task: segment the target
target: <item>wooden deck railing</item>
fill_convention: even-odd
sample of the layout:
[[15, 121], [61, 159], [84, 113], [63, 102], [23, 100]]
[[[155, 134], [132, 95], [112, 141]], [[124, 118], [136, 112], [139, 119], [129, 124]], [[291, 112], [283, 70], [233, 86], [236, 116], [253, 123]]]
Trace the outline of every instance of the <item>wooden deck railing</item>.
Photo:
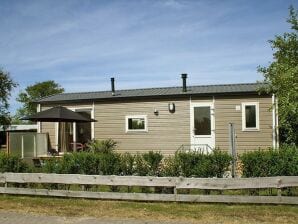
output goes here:
[[[235, 203], [256, 203], [279, 204], [298, 204], [298, 196], [283, 196], [281, 189], [286, 188], [298, 187], [298, 176], [265, 177], [257, 178], [194, 178], [172, 177], [126, 176], [112, 176], [90, 175], [68, 174], [23, 173], [0, 173], [0, 194], [7, 194], [33, 195], [46, 196], [67, 197], [88, 198], [122, 200], [147, 201], [161, 201], [184, 202], [212, 202]], [[41, 189], [39, 188], [45, 184], [51, 184], [91, 186], [102, 185], [112, 186], [147, 187], [162, 187], [173, 188], [173, 193], [168, 194], [162, 193], [130, 193], [89, 191], [80, 189], [78, 190], [69, 190], [65, 189], [61, 190]], [[261, 189], [277, 189], [277, 196], [272, 196], [230, 195], [224, 194], [213, 195], [195, 194], [180, 194], [181, 189], [192, 189], [215, 190], [223, 191], [228, 190]], [[32, 188], [33, 184], [43, 184], [36, 188]], [[23, 187], [16, 187], [16, 183]], [[29, 185], [24, 187], [27, 183]]]

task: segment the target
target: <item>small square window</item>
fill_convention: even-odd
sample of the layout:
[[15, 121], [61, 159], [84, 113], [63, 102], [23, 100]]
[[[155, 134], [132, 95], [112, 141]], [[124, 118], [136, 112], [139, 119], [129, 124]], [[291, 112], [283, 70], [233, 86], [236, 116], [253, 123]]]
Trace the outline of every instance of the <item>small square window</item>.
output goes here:
[[259, 130], [259, 104], [255, 102], [253, 103], [242, 103], [242, 130], [245, 131], [249, 131], [249, 130], [253, 131], [255, 130]]
[[147, 131], [147, 116], [145, 115], [135, 115], [133, 116], [126, 116], [126, 132], [137, 131]]

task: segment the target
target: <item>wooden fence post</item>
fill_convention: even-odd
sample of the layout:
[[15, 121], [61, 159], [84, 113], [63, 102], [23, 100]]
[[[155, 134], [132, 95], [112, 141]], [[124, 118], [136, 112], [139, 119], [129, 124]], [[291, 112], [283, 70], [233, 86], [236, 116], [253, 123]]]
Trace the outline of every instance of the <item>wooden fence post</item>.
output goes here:
[[23, 160], [24, 156], [24, 135], [22, 135], [21, 138], [21, 157]]
[[175, 196], [175, 202], [177, 199], [177, 189], [175, 185], [173, 192]]
[[233, 123], [229, 123], [229, 136], [230, 148], [230, 152], [232, 156], [233, 160], [232, 158], [232, 177], [234, 178], [236, 175], [236, 157], [237, 157], [236, 153], [235, 136], [236, 135], [235, 132], [235, 127]]
[[[6, 191], [8, 187], [8, 184], [6, 180], [6, 173], [4, 173], [4, 187], [6, 193]], [[4, 196], [8, 195], [5, 193]]]
[[34, 133], [33, 138], [33, 144], [34, 150], [33, 151], [34, 157], [37, 157], [37, 147], [36, 140], [36, 136]]
[[282, 195], [281, 183], [281, 179], [278, 179], [277, 188], [277, 194], [280, 198]]

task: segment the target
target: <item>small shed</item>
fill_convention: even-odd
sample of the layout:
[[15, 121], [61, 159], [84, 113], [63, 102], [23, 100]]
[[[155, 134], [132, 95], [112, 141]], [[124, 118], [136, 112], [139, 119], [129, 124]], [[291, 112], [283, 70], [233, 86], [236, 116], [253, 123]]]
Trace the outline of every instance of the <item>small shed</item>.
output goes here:
[[9, 133], [16, 132], [31, 132], [36, 133], [37, 131], [37, 124], [23, 124], [21, 125], [11, 125], [6, 128], [5, 128], [2, 126], [0, 126], [0, 149], [7, 149], [7, 142]]

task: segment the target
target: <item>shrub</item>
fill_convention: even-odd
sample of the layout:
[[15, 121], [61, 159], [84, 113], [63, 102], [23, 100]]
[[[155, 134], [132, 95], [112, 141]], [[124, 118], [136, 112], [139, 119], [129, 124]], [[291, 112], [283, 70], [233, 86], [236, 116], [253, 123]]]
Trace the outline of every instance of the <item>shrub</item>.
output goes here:
[[67, 154], [63, 155], [63, 157], [60, 162], [60, 172], [66, 174], [79, 174], [80, 172], [80, 166], [82, 163], [82, 161], [76, 161], [75, 156], [76, 153], [70, 153], [72, 154]]
[[133, 175], [134, 173], [134, 167], [135, 159], [135, 155], [129, 154], [130, 153], [125, 153], [120, 156], [120, 171], [121, 175]]
[[43, 165], [42, 168], [42, 172], [47, 173], [61, 173], [61, 167], [60, 160], [55, 158], [51, 158], [51, 159], [46, 160]]
[[84, 152], [77, 152], [79, 153], [74, 153], [72, 154], [74, 162], [74, 169], [78, 168], [78, 173], [83, 174], [94, 175], [98, 173], [97, 167], [99, 162], [98, 156], [95, 154]]
[[115, 153], [99, 153], [79, 152], [75, 152], [77, 153], [66, 154], [60, 159], [53, 159], [46, 161], [43, 167], [43, 171], [49, 173], [77, 174], [96, 175], [113, 175], [111, 174], [120, 175], [120, 162], [119, 155]]
[[149, 167], [148, 163], [144, 160], [143, 156], [139, 154], [138, 153], [135, 157], [135, 166], [134, 171], [135, 175], [142, 176], [147, 176], [149, 172]]
[[225, 152], [221, 151], [219, 149], [215, 149], [212, 154], [209, 154], [210, 160], [211, 160], [211, 164], [212, 176], [221, 177], [224, 175], [225, 171], [228, 171], [230, 165], [233, 159], [232, 156]]
[[87, 146], [87, 151], [95, 153], [99, 153], [100, 152], [104, 153], [108, 153], [114, 150], [115, 150], [116, 146], [117, 146], [117, 142], [111, 139], [106, 139], [108, 140], [93, 140], [88, 142], [86, 146]]
[[171, 156], [170, 157], [166, 157], [163, 161], [161, 171], [161, 176], [171, 176], [169, 177], [176, 176], [181, 176], [181, 170], [179, 166], [179, 162], [177, 161], [177, 157]]
[[153, 176], [155, 175], [158, 176], [160, 175], [160, 165], [163, 158], [163, 156], [160, 152], [156, 152], [150, 151], [148, 153], [142, 154], [142, 156], [145, 162], [146, 162], [149, 169], [148, 171], [148, 175]]
[[7, 153], [1, 152], [0, 153], [0, 173], [5, 172], [15, 172], [17, 173], [30, 172], [31, 170], [27, 163], [26, 163], [20, 158], [16, 156], [5, 154]]
[[284, 145], [278, 150], [271, 149], [267, 150], [261, 150], [250, 152], [245, 153], [239, 157], [242, 162], [243, 166], [243, 177], [254, 177], [277, 176], [298, 176], [298, 148], [295, 146], [288, 146]]
[[222, 152], [218, 150], [214, 150], [212, 153], [206, 154], [199, 152], [182, 152], [180, 151], [176, 152], [174, 158], [170, 158], [164, 161], [168, 164], [164, 164], [165, 169], [163, 175], [167, 175], [171, 174], [177, 176], [179, 175], [187, 177], [222, 177], [225, 171], [227, 171], [232, 160], [232, 157], [225, 152]]
[[110, 153], [100, 153], [96, 156], [98, 156], [98, 168], [99, 174], [104, 175], [119, 175], [120, 173], [120, 155], [116, 153], [112, 152], [108, 152]]
[[175, 153], [176, 161], [178, 164], [180, 172], [181, 175], [187, 177], [193, 176], [195, 171], [195, 167], [199, 165], [200, 163], [201, 158], [200, 157], [204, 156], [203, 154], [195, 152], [188, 152], [190, 153], [184, 152], [177, 152], [176, 155]]

